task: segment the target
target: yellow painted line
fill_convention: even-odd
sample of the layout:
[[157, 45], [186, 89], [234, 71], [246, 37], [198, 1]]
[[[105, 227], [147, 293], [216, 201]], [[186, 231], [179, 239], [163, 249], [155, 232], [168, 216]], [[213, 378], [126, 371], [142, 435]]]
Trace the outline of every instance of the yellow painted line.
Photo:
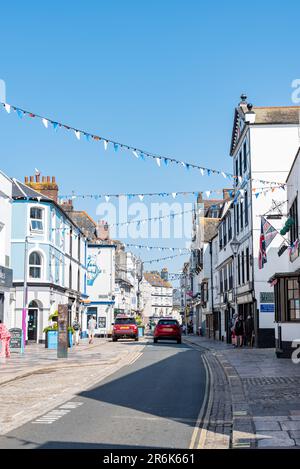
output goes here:
[[205, 356], [203, 358], [206, 362], [207, 367], [209, 375], [210, 375], [209, 382], [210, 380], [210, 388], [209, 399], [208, 403], [205, 417], [203, 423], [203, 427], [201, 428], [200, 435], [199, 443], [197, 448], [199, 449], [203, 449], [204, 447], [207, 433], [207, 429], [209, 422], [209, 418], [212, 406], [213, 398], [213, 375], [209, 365]]
[[199, 432], [201, 430], [200, 426], [202, 421], [205, 408], [208, 400], [209, 390], [209, 372], [207, 364], [206, 359], [204, 359], [204, 355], [201, 355], [201, 359], [202, 359], [205, 370], [206, 375], [206, 379], [205, 392], [203, 401], [197, 420], [192, 436], [191, 441], [189, 447], [189, 449], [194, 449], [195, 447], [196, 440]]

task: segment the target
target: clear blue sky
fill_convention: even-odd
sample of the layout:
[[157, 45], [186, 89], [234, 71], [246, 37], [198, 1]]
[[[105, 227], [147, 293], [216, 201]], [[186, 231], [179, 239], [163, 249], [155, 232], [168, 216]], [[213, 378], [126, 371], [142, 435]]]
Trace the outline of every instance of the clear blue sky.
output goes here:
[[[50, 2], [27, 1], [1, 2], [0, 78], [5, 80], [7, 87], [7, 102], [96, 133], [152, 151], [212, 167], [232, 170], [229, 149], [233, 111], [242, 91], [254, 105], [291, 105], [291, 81], [300, 77], [299, 50], [299, 28], [300, 6], [298, 1], [242, 1], [154, 0], [149, 1], [123, 0], [74, 2], [54, 0]], [[61, 130], [56, 133], [29, 119], [21, 120], [0, 110], [0, 168], [8, 174], [23, 180], [24, 175], [33, 174], [35, 166], [45, 175], [56, 175], [62, 194], [73, 190], [84, 193], [204, 190], [222, 187], [225, 181], [222, 177], [203, 177], [197, 172], [188, 172], [178, 167], [160, 168], [153, 162], [140, 162], [127, 153], [103, 152], [103, 145], [81, 141]], [[77, 208], [85, 208], [96, 219], [96, 201], [77, 202]], [[186, 242], [161, 240], [148, 240], [152, 244], [184, 246]], [[171, 271], [178, 271], [183, 261], [182, 257], [168, 264]], [[165, 255], [156, 251], [144, 254], [143, 259]]]

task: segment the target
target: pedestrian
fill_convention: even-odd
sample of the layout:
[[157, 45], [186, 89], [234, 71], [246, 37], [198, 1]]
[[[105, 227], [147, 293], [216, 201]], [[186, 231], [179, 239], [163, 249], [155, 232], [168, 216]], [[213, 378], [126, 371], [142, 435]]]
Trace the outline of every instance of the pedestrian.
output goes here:
[[73, 328], [75, 332], [75, 345], [79, 345], [79, 337], [81, 328], [79, 323], [77, 319], [78, 318], [76, 318], [73, 323]]
[[11, 335], [5, 324], [2, 323], [2, 320], [0, 320], [0, 341], [2, 341], [2, 347], [0, 357], [10, 357], [10, 348], [9, 346]]
[[89, 344], [93, 343], [94, 339], [96, 323], [95, 317], [93, 316], [89, 319], [88, 324], [89, 340]]
[[239, 314], [235, 313], [234, 314], [231, 320], [231, 338], [232, 344], [235, 348], [237, 346], [235, 330], [235, 323], [237, 319], [238, 315]]
[[236, 337], [236, 345], [237, 347], [241, 347], [243, 346], [244, 330], [244, 324], [242, 315], [239, 315], [236, 321], [234, 326], [234, 330]]
[[252, 315], [249, 313], [246, 319], [245, 324], [245, 345], [250, 345], [252, 348], [253, 344], [254, 326], [254, 321]]

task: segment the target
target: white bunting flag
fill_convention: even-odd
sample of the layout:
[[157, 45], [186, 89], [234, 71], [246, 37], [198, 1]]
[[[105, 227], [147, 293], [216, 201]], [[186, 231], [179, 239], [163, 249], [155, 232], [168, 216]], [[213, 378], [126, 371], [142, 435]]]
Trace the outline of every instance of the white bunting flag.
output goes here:
[[211, 191], [207, 191], [205, 192], [207, 197], [209, 198], [211, 193]]
[[139, 157], [138, 153], [134, 150], [132, 152], [136, 158], [140, 158]]
[[105, 199], [107, 203], [110, 199], [110, 197], [106, 195], [105, 198]]
[[144, 195], [138, 195], [139, 199], [142, 201], [144, 199]]
[[49, 121], [47, 119], [43, 118], [42, 117], [42, 122], [45, 128], [48, 128]]
[[104, 145], [104, 149], [107, 150], [108, 145], [108, 141], [106, 140], [103, 141]]
[[160, 158], [156, 158], [156, 161], [159, 167], [161, 166], [161, 159]]
[[221, 173], [224, 178], [227, 178], [226, 174], [222, 171]]
[[8, 113], [12, 112], [11, 111], [11, 106], [9, 104], [5, 103], [4, 105], [5, 109], [7, 112]]
[[175, 192], [173, 192], [172, 195], [173, 198], [175, 199], [177, 195], [177, 193]]
[[203, 176], [204, 174], [204, 169], [202, 168], [200, 168], [201, 175]]
[[76, 130], [74, 132], [77, 139], [80, 140], [80, 131]]

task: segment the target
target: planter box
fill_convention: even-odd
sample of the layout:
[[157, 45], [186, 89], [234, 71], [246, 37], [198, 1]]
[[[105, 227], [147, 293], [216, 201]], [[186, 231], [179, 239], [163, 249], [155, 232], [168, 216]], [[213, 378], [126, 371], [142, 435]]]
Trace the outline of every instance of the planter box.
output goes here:
[[[58, 332], [56, 331], [49, 331], [46, 333], [45, 348], [52, 349], [57, 349], [58, 341]], [[73, 344], [73, 335], [71, 331], [69, 331], [68, 334], [68, 347], [72, 348]]]

